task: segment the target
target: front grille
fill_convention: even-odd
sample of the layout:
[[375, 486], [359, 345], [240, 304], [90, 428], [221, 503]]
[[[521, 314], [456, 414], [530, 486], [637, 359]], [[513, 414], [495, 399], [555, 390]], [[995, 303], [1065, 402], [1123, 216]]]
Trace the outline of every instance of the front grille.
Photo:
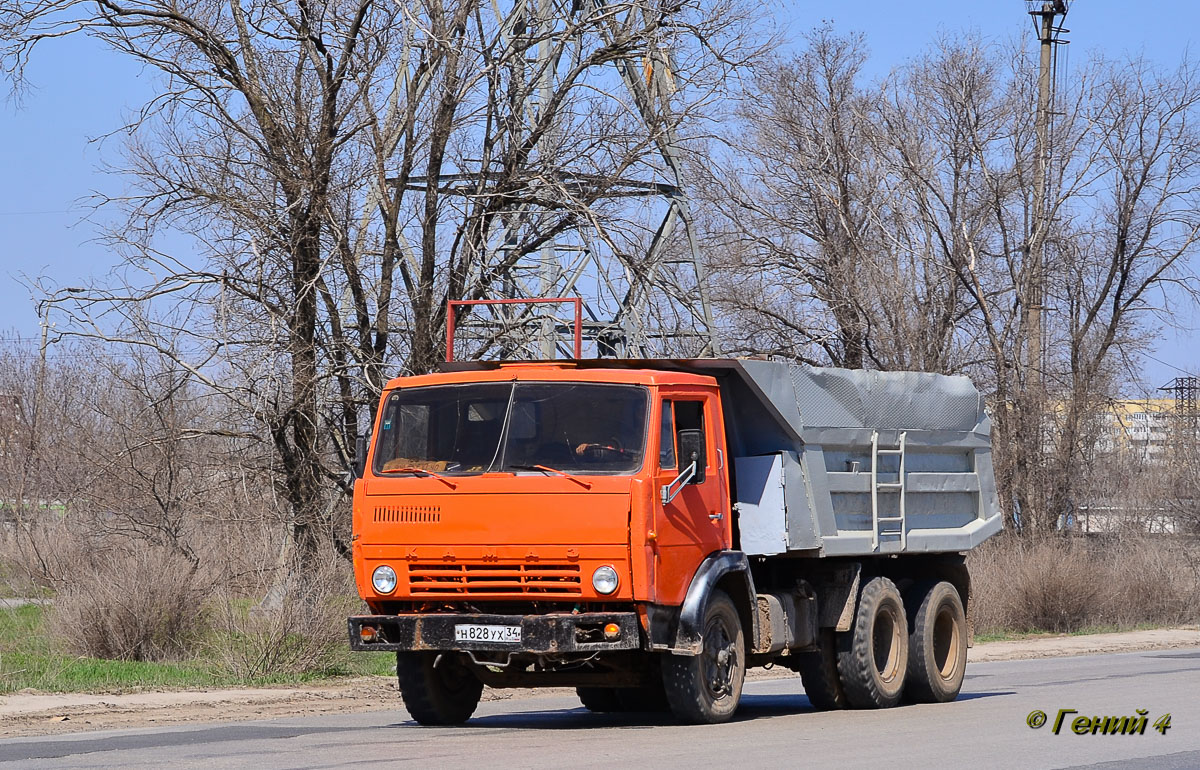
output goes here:
[[379, 506], [374, 509], [374, 522], [405, 523], [439, 523], [441, 514], [440, 506], [432, 505], [423, 506]]
[[505, 564], [483, 563], [454, 564], [438, 563], [434, 564], [410, 564], [408, 568], [410, 596], [447, 596], [503, 594], [562, 596], [581, 596], [580, 567], [575, 564]]

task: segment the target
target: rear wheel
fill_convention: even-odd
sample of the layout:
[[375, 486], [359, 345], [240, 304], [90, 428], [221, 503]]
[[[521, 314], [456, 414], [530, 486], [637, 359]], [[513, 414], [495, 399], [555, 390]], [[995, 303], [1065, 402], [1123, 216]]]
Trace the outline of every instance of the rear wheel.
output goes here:
[[576, 692], [583, 706], [589, 711], [599, 713], [624, 711], [619, 692], [616, 688], [600, 687], [577, 687]]
[[943, 581], [933, 584], [925, 584], [911, 594], [911, 602], [918, 605], [911, 618], [909, 640], [908, 670], [904, 693], [906, 699], [921, 703], [946, 702], [954, 700], [960, 692], [965, 674], [967, 654], [967, 634], [965, 613], [958, 591], [951, 583]]
[[836, 633], [834, 629], [821, 629], [818, 641], [818, 650], [800, 654], [798, 668], [805, 693], [815, 709], [822, 710], [846, 709], [849, 705], [838, 674], [837, 665]]
[[867, 582], [860, 592], [852, 631], [839, 638], [838, 671], [849, 705], [855, 708], [885, 708], [898, 704], [903, 691], [908, 660], [908, 627], [901, 596], [894, 583], [886, 577], [876, 577]]
[[452, 653], [402, 653], [397, 653], [397, 670], [399, 689], [406, 708], [418, 723], [428, 726], [438, 726], [462, 724], [472, 715], [481, 698], [483, 685], [460, 656]]
[[667, 700], [674, 715], [685, 723], [716, 723], [730, 720], [739, 703], [745, 675], [745, 651], [743, 630], [737, 610], [730, 597], [721, 590], [714, 590], [708, 601], [702, 625], [702, 650], [697, 656], [667, 655], [662, 662], [663, 682]]

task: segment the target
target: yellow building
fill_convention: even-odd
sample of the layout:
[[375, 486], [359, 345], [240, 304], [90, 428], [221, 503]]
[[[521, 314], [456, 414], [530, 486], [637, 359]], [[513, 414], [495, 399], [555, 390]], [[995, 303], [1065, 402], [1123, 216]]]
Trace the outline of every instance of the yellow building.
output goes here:
[[1172, 432], [1177, 428], [1174, 419], [1176, 404], [1174, 398], [1154, 398], [1113, 401], [1109, 406], [1098, 449], [1112, 451], [1127, 451], [1146, 460], [1154, 460], [1161, 456], [1172, 440]]

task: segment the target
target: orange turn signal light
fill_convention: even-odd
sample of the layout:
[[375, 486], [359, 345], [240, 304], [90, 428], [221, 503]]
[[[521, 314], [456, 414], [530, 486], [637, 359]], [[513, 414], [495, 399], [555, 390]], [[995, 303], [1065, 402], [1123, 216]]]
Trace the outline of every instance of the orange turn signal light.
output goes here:
[[365, 625], [360, 627], [360, 638], [363, 643], [373, 643], [378, 637], [378, 629], [374, 627]]
[[615, 623], [607, 623], [604, 628], [604, 635], [606, 639], [613, 640], [617, 639], [620, 635], [620, 627]]

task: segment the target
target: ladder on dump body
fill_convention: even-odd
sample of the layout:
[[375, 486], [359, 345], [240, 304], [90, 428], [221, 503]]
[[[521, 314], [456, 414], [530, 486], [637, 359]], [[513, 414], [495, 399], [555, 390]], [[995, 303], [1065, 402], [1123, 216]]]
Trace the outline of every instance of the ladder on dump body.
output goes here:
[[[879, 431], [874, 431], [872, 435], [871, 458], [871, 501], [873, 525], [872, 530], [872, 550], [879, 550], [880, 538], [884, 536], [899, 536], [900, 549], [905, 550], [907, 545], [906, 530], [906, 484], [905, 461], [906, 432], [900, 432], [898, 448], [879, 448]], [[879, 473], [879, 458], [881, 456], [896, 455], [899, 459], [899, 467], [898, 482], [880, 482], [878, 477]], [[880, 516], [878, 498], [880, 491], [885, 492], [899, 492], [899, 516]], [[883, 530], [881, 525], [898, 523], [899, 531], [891, 529]]]

